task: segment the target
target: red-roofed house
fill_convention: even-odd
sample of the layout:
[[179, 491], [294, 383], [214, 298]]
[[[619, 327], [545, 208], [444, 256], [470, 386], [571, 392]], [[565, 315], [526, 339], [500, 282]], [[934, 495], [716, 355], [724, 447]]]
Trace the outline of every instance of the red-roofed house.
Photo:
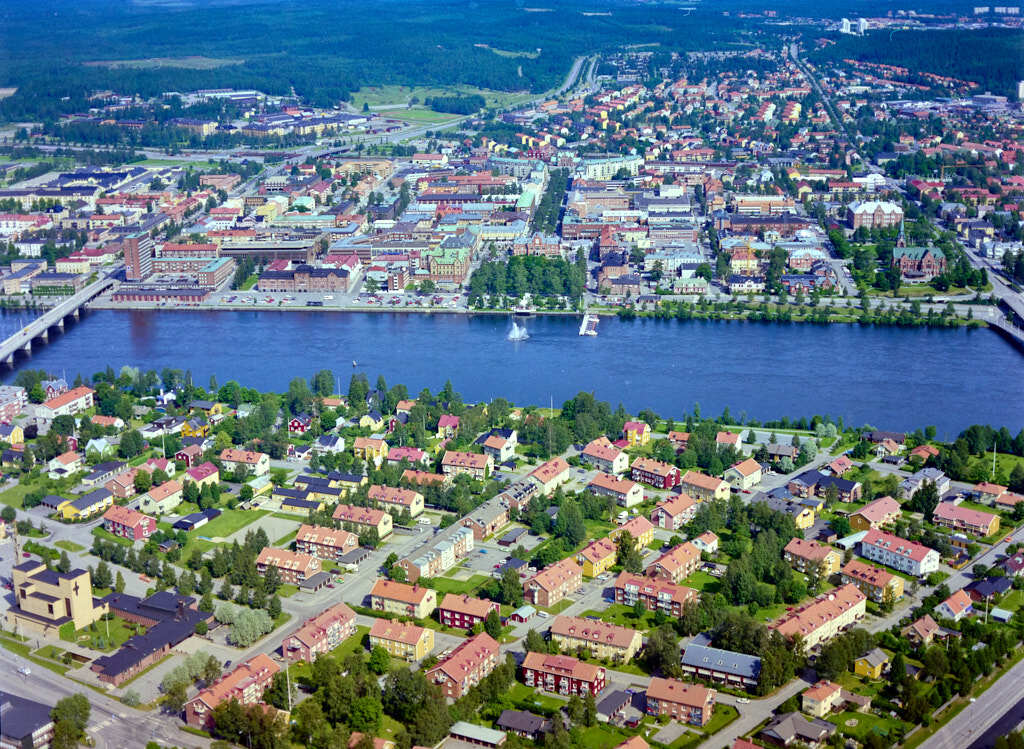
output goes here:
[[500, 607], [498, 603], [486, 599], [476, 598], [463, 594], [447, 593], [438, 608], [441, 624], [450, 627], [470, 630], [478, 623], [482, 623], [491, 611], [500, 612]]
[[936, 606], [935, 611], [939, 617], [952, 620], [958, 623], [963, 617], [970, 616], [973, 612], [973, 603], [969, 594], [965, 590], [961, 589], [955, 592], [942, 602]]
[[528, 652], [522, 664], [522, 679], [527, 686], [534, 687], [564, 695], [584, 696], [588, 694], [597, 695], [605, 688], [605, 668], [581, 661], [570, 656]]
[[203, 690], [185, 705], [185, 719], [187, 724], [196, 728], [206, 728], [210, 726], [213, 709], [223, 702], [234, 698], [244, 706], [259, 703], [265, 690], [269, 687], [274, 675], [281, 669], [267, 654], [260, 653], [249, 660], [241, 664], [231, 672]]
[[679, 484], [680, 480], [680, 470], [674, 466], [651, 458], [637, 457], [631, 465], [631, 476], [633, 480], [661, 489], [669, 489]]
[[649, 443], [651, 435], [651, 427], [645, 422], [630, 421], [625, 423], [623, 430], [623, 438], [626, 439], [630, 447], [645, 445]]
[[449, 656], [427, 671], [425, 675], [430, 682], [439, 685], [447, 698], [458, 699], [492, 672], [498, 662], [499, 652], [498, 643], [486, 633], [480, 633], [464, 641], [453, 650]]
[[609, 496], [615, 499], [616, 503], [620, 506], [628, 508], [641, 503], [644, 497], [643, 489], [639, 483], [626, 479], [620, 479], [607, 473], [599, 472], [588, 485], [587, 489], [595, 494]]
[[702, 685], [689, 684], [676, 679], [653, 677], [646, 691], [646, 712], [650, 715], [658, 716], [665, 715], [681, 722], [701, 726], [706, 725], [711, 719], [714, 707], [717, 691]]
[[185, 474], [184, 480], [193, 482], [201, 488], [208, 484], [212, 484], [216, 485], [219, 481], [219, 471], [216, 466], [211, 462], [207, 461], [199, 465], [194, 466], [188, 469]]
[[345, 602], [339, 602], [321, 613], [307, 620], [298, 628], [286, 637], [282, 645], [282, 653], [286, 659], [311, 662], [319, 655], [329, 652], [353, 635], [355, 631], [355, 613]]
[[673, 497], [659, 502], [650, 515], [650, 519], [657, 527], [672, 530], [677, 530], [692, 520], [696, 516], [697, 504], [687, 493], [681, 493]]
[[129, 539], [133, 541], [147, 538], [156, 531], [156, 519], [135, 510], [124, 506], [112, 505], [103, 516], [103, 527], [109, 532], [114, 535]]

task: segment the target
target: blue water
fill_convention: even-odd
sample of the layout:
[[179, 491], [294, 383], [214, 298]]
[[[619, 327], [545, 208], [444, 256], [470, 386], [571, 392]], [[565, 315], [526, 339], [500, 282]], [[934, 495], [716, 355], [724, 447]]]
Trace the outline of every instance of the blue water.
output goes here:
[[703, 414], [717, 416], [728, 405], [733, 417], [764, 419], [828, 414], [853, 424], [900, 430], [935, 425], [940, 436], [951, 437], [972, 422], [1006, 426], [1014, 432], [1024, 426], [1024, 355], [993, 331], [827, 325], [602, 319], [597, 337], [578, 337], [579, 318], [529, 318], [527, 341], [508, 342], [511, 321], [507, 317], [436, 314], [250, 311], [94, 311], [17, 365], [88, 376], [108, 366], [191, 370], [196, 383], [207, 384], [210, 375], [260, 389], [284, 391], [290, 379], [328, 367], [341, 377], [344, 390], [353, 370], [386, 377], [389, 384], [405, 383], [413, 395], [426, 386], [437, 391], [448, 378], [469, 402], [503, 396], [518, 404], [559, 404], [582, 389], [633, 412], [648, 407], [665, 416], [681, 416], [699, 402]]

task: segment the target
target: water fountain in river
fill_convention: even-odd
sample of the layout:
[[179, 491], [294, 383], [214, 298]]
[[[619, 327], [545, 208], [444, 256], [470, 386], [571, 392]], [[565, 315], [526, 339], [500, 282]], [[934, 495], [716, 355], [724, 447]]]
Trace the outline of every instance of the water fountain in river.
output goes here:
[[509, 341], [525, 341], [530, 337], [524, 325], [520, 326], [517, 321], [513, 320], [512, 327], [507, 337]]

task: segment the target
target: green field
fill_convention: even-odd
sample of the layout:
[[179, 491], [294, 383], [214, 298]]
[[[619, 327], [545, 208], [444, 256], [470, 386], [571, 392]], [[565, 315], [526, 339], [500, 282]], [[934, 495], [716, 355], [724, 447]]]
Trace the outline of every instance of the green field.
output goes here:
[[[352, 105], [360, 111], [366, 103], [372, 109], [400, 105], [408, 105], [413, 98], [417, 98], [421, 105], [427, 98], [438, 97], [479, 95], [484, 98], [487, 106], [501, 108], [520, 103], [531, 98], [529, 94], [482, 89], [470, 86], [449, 86], [445, 87], [423, 86], [412, 87], [393, 85], [363, 87], [352, 95]], [[386, 116], [397, 115], [401, 110], [384, 109], [380, 113]], [[445, 114], [447, 119], [458, 115]], [[497, 55], [505, 51], [493, 50]], [[506, 53], [507, 57], [516, 53]]]
[[411, 122], [427, 124], [443, 124], [451, 121], [460, 116], [455, 114], [436, 112], [432, 110], [420, 107], [415, 107], [406, 109], [383, 110], [381, 114], [390, 118]]
[[712, 734], [717, 732], [734, 721], [739, 717], [739, 713], [734, 706], [726, 704], [716, 704], [713, 713], [711, 720], [704, 726], [699, 729], [707, 734]]
[[85, 551], [87, 548], [72, 541], [62, 540], [54, 543], [55, 546], [69, 552], [74, 553]]
[[281, 598], [287, 598], [298, 592], [299, 588], [295, 585], [286, 583], [281, 585], [276, 594]]
[[146, 628], [113, 615], [109, 620], [101, 620], [78, 631], [74, 630], [73, 623], [69, 622], [60, 628], [60, 635], [61, 639], [81, 646], [107, 652], [117, 649], [133, 635], [143, 633]]
[[702, 570], [698, 570], [682, 581], [682, 585], [704, 592], [713, 594], [718, 592], [721, 587], [721, 583], [719, 579]]
[[173, 68], [197, 70], [208, 70], [230, 65], [239, 65], [246, 61], [242, 58], [213, 58], [201, 56], [185, 56], [181, 57], [159, 57], [139, 59], [92, 61], [82, 64], [89, 67], [103, 67], [113, 69], [126, 69], [149, 70], [160, 68]]
[[[872, 714], [848, 711], [843, 712], [829, 716], [827, 720], [835, 724], [841, 733], [863, 742], [872, 732], [884, 737], [889, 736], [893, 730], [902, 726], [909, 729], [909, 725], [895, 719]], [[855, 725], [847, 725], [848, 721]]]
[[1016, 611], [1024, 605], [1024, 590], [1011, 590], [998, 604], [998, 608], [1000, 608], [1012, 611]]
[[451, 593], [460, 594], [469, 594], [473, 592], [488, 581], [487, 577], [483, 575], [473, 575], [467, 580], [456, 580], [451, 578], [443, 577], [430, 578], [422, 582], [426, 585], [441, 594]]
[[209, 541], [205, 539], [220, 538], [225, 539], [234, 533], [270, 513], [262, 510], [238, 510], [224, 509], [221, 515], [189, 534], [188, 541], [181, 551], [181, 558], [186, 559], [197, 549], [204, 553], [217, 546], [220, 542]]
[[633, 615], [633, 608], [624, 604], [611, 604], [604, 611], [588, 610], [583, 612], [580, 617], [596, 616], [603, 621], [638, 630], [647, 630], [655, 627], [655, 612], [646, 611], [641, 619], [636, 619]]

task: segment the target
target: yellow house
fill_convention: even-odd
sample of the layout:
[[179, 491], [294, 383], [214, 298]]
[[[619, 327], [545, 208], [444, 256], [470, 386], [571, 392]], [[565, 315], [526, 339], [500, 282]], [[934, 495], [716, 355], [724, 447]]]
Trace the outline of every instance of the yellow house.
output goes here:
[[649, 425], [644, 422], [634, 422], [626, 422], [623, 428], [624, 437], [628, 442], [631, 447], [640, 445], [641, 446], [649, 443], [651, 435], [651, 429]]
[[378, 646], [382, 647], [393, 657], [400, 658], [410, 662], [424, 659], [434, 648], [434, 634], [432, 629], [418, 626], [408, 622], [401, 622], [378, 618], [374, 622], [369, 634], [369, 642], [371, 649]]
[[605, 572], [615, 564], [617, 556], [617, 548], [615, 543], [608, 538], [599, 538], [589, 544], [577, 554], [577, 562], [581, 564], [584, 576], [595, 577]]
[[196, 400], [189, 404], [190, 413], [200, 412], [209, 418], [209, 417], [223, 414], [224, 408], [222, 403], [211, 401], [204, 401]]
[[4, 426], [5, 434], [0, 435], [0, 438], [12, 445], [23, 444], [25, 440], [23, 428], [15, 424]]
[[378, 430], [383, 429], [385, 424], [385, 418], [377, 413], [376, 419], [372, 414], [365, 414], [360, 419], [358, 423], [360, 427], [365, 427], [375, 431]]
[[383, 439], [363, 437], [356, 437], [354, 441], [353, 448], [355, 457], [367, 461], [373, 461], [378, 464], [386, 457], [388, 450], [388, 445]]
[[877, 647], [866, 654], [855, 660], [855, 674], [861, 676], [872, 679], [880, 679], [889, 663], [889, 658], [887, 654]]
[[209, 435], [210, 427], [209, 423], [205, 418], [196, 416], [186, 421], [182, 426], [181, 435], [184, 437], [195, 437], [204, 438]]
[[641, 550], [648, 546], [653, 540], [654, 526], [649, 519], [641, 515], [633, 518], [610, 533], [608, 538], [613, 540], [622, 533], [627, 532], [634, 540], [634, 545], [637, 550]]
[[795, 524], [798, 529], [802, 530], [806, 530], [813, 526], [815, 521], [815, 514], [812, 509], [805, 507], [796, 507], [799, 511], [793, 513]]
[[95, 490], [76, 499], [63, 503], [59, 508], [62, 518], [66, 520], [82, 520], [103, 512], [113, 504], [113, 495], [109, 490], [100, 488]]

